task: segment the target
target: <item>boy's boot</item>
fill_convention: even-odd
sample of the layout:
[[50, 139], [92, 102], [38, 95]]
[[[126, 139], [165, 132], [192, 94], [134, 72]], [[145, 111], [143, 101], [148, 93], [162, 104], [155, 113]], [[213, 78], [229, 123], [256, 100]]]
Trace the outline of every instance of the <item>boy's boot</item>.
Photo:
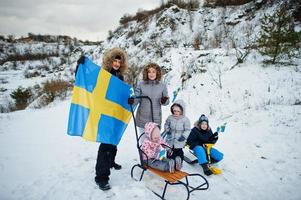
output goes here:
[[175, 171], [175, 161], [173, 159], [169, 159], [168, 163], [169, 161], [169, 171], [170, 173], [174, 173]]
[[201, 164], [202, 167], [205, 175], [209, 176], [213, 174], [209, 167], [207, 163], [203, 164]]

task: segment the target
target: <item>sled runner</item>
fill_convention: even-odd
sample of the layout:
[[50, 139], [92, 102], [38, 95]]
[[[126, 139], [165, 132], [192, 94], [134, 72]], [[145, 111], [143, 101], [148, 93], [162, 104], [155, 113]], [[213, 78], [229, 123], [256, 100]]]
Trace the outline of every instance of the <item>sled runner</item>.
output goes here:
[[[139, 153], [140, 163], [134, 165], [131, 170], [131, 176], [134, 180], [141, 181], [143, 177], [145, 171], [148, 171], [158, 176], [164, 180], [165, 184], [164, 188], [163, 189], [162, 194], [156, 193], [158, 192], [153, 191], [151, 191], [161, 199], [164, 199], [168, 185], [183, 185], [185, 188], [187, 192], [187, 200], [190, 198], [190, 194], [195, 191], [200, 190], [206, 190], [209, 188], [209, 184], [205, 177], [204, 177], [200, 174], [194, 173], [196, 174], [190, 174], [186, 172], [177, 170], [173, 173], [168, 172], [164, 172], [150, 167], [146, 164], [149, 162], [144, 162], [142, 158], [142, 155], [144, 155], [148, 158], [146, 154], [142, 151], [141, 146], [143, 145], [139, 145], [139, 142], [144, 133], [142, 134], [138, 137], [138, 134], [136, 125], [136, 121], [132, 105], [131, 106], [131, 110], [133, 118], [135, 129], [136, 138], [138, 153]], [[189, 180], [189, 178], [193, 178], [199, 178], [201, 183], [200, 185], [194, 187], [190, 185]], [[153, 121], [154, 121], [153, 116], [153, 108], [151, 99], [147, 96], [137, 96], [132, 98], [135, 98], [140, 99], [144, 98], [149, 100], [151, 108], [152, 120]], [[137, 167], [141, 169], [142, 171], [140, 176], [139, 179], [134, 178], [134, 171]], [[141, 141], [140, 144], [142, 143]]]

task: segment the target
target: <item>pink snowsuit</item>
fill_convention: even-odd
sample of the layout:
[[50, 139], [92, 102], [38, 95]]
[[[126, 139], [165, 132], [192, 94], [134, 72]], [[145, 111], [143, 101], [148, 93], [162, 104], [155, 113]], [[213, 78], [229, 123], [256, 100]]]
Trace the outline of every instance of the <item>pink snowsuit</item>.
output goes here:
[[[168, 147], [168, 144], [160, 137], [159, 141], [157, 142], [152, 141], [152, 133], [153, 129], [158, 125], [154, 123], [147, 123], [145, 126], [145, 137], [143, 141], [142, 146], [141, 148], [143, 152], [145, 152], [148, 157], [148, 159], [159, 159], [159, 155], [161, 147], [161, 144], [167, 145]], [[142, 153], [143, 160], [147, 160], [147, 157], [143, 154]], [[163, 147], [164, 149], [164, 146]]]

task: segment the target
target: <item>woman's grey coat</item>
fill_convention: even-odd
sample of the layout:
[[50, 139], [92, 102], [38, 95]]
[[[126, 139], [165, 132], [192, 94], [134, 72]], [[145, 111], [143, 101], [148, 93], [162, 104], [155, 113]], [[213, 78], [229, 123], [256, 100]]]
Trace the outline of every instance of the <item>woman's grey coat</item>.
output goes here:
[[[147, 96], [151, 98], [153, 106], [154, 122], [161, 126], [162, 121], [161, 98], [162, 97], [168, 97], [168, 93], [166, 85], [165, 83], [154, 81], [144, 81], [140, 82], [135, 90], [135, 95], [138, 96]], [[148, 99], [137, 99], [139, 100], [135, 100], [135, 104], [139, 103], [138, 109], [136, 115], [136, 122], [138, 127], [143, 128], [146, 123], [152, 121], [150, 103]], [[168, 105], [169, 103], [169, 99], [163, 104], [164, 105]]]

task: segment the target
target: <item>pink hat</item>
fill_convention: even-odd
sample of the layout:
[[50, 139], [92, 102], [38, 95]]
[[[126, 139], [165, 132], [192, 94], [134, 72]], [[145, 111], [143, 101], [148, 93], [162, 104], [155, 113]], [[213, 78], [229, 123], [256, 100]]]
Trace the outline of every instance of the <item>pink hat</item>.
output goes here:
[[145, 124], [145, 126], [144, 131], [147, 136], [151, 137], [151, 134], [154, 128], [159, 126], [157, 125], [159, 124], [157, 124], [153, 122], [149, 122]]

